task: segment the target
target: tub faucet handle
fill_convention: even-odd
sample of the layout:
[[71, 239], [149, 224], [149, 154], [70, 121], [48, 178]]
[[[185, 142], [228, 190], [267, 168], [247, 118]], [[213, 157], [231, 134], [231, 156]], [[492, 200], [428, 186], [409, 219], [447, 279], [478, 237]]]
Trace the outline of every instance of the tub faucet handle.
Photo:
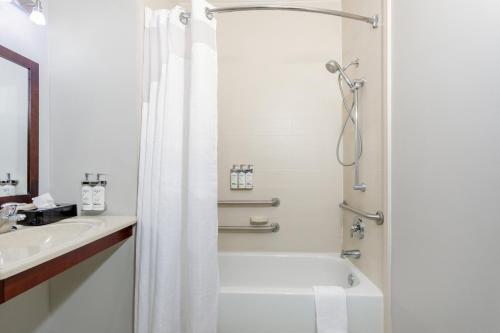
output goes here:
[[364, 238], [365, 232], [365, 226], [362, 220], [359, 216], [356, 216], [353, 221], [353, 223], [350, 230], [350, 237], [353, 238], [356, 236], [356, 238], [360, 240]]

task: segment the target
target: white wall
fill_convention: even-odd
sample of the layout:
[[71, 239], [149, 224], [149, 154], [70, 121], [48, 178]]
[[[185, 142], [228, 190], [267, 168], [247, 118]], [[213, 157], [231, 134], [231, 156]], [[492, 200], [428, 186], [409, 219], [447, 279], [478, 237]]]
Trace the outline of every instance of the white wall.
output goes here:
[[[142, 33], [143, 8], [141, 0], [94, 0], [82, 2], [78, 0], [53, 1], [49, 26], [50, 71], [51, 75], [51, 190], [57, 201], [80, 203], [80, 183], [85, 172], [108, 172], [107, 201], [107, 215], [136, 215], [141, 95]], [[130, 239], [123, 244], [84, 263], [50, 281], [51, 316], [50, 325], [52, 332], [86, 332], [131, 333], [133, 329], [134, 241]]]
[[136, 209], [141, 99], [142, 29], [143, 9], [141, 0], [94, 0], [82, 2], [78, 0], [54, 1], [51, 10], [51, 19], [49, 23], [50, 37], [49, 41], [51, 84], [51, 189], [55, 199], [59, 201], [80, 203], [80, 184], [85, 172], [103, 172], [108, 174], [107, 201], [109, 215], [135, 215]]
[[[271, 222], [279, 222], [282, 230], [274, 234], [222, 233], [218, 236], [220, 250], [245, 251], [340, 251], [342, 238], [341, 217], [338, 203], [342, 201], [342, 169], [335, 159], [336, 140], [340, 131], [342, 114], [340, 94], [336, 86], [337, 78], [325, 69], [325, 63], [332, 58], [342, 63], [341, 20], [333, 17], [289, 12], [259, 12], [230, 13], [218, 16], [219, 90], [219, 198], [224, 200], [281, 198], [281, 206], [274, 208], [219, 208], [219, 221], [220, 225], [248, 225], [250, 216], [268, 216]], [[255, 164], [254, 191], [230, 191], [229, 171], [234, 163]], [[340, 1], [316, 1], [295, 4], [340, 9]], [[228, 3], [221, 1], [217, 6], [224, 6]]]
[[498, 91], [498, 78], [500, 74], [500, 24], [498, 18], [500, 3], [487, 0], [470, 1], [444, 0], [398, 0], [392, 2], [393, 73], [392, 78], [392, 216], [392, 312], [394, 333], [441, 332], [466, 333], [474, 332], [495, 333], [500, 331], [500, 285], [497, 278], [500, 273], [498, 262], [500, 225], [496, 210], [500, 201], [500, 140], [498, 127], [500, 123], [500, 99]]
[[104, 251], [50, 280], [50, 310], [49, 333], [132, 333], [133, 328], [134, 290], [133, 286], [134, 272], [135, 267], [133, 263], [135, 243], [133, 239], [128, 239], [127, 241]]
[[[0, 2], [0, 45], [8, 48], [27, 57], [40, 64], [40, 185], [40, 191], [47, 191], [49, 182], [49, 152], [49, 133], [48, 126], [49, 116], [48, 87], [49, 77], [47, 67], [47, 29], [36, 25], [29, 21], [27, 14], [11, 4]], [[48, 284], [43, 284], [10, 302], [0, 305], [0, 332], [5, 333], [45, 333], [44, 323], [48, 317], [49, 309]], [[48, 10], [48, 0], [44, 1], [46, 13]]]

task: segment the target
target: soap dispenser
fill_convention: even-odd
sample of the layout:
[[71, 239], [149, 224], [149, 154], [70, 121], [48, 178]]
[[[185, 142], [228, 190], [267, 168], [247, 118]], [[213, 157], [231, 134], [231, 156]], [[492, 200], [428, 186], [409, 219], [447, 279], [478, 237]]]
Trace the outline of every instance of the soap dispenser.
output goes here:
[[233, 190], [238, 189], [238, 180], [240, 168], [239, 165], [234, 164], [230, 172], [230, 188]]
[[248, 165], [248, 169], [245, 175], [245, 188], [248, 190], [252, 190], [253, 188], [253, 179], [254, 165]]
[[15, 186], [17, 183], [17, 182], [12, 180], [11, 178], [11, 174], [9, 173], [7, 173], [7, 180], [3, 186], [2, 191], [4, 194], [5, 192], [5, 196], [15, 196], [16, 192]]
[[244, 164], [241, 164], [240, 166], [240, 170], [238, 174], [238, 189], [245, 189], [246, 187], [246, 174], [248, 170], [248, 166]]
[[85, 179], [82, 183], [81, 192], [81, 198], [82, 204], [81, 209], [84, 211], [89, 211], [93, 210], [93, 192], [89, 178], [91, 174], [87, 173], [85, 173]]
[[3, 180], [1, 180], [0, 183], [0, 197], [8, 196], [7, 192], [7, 188], [5, 188], [5, 186], [7, 183], [7, 181]]
[[107, 181], [102, 179], [103, 173], [98, 173], [97, 176], [97, 183], [92, 189], [92, 198], [93, 210], [96, 211], [104, 211], [105, 209], [105, 191], [106, 193], [105, 186], [107, 185]]

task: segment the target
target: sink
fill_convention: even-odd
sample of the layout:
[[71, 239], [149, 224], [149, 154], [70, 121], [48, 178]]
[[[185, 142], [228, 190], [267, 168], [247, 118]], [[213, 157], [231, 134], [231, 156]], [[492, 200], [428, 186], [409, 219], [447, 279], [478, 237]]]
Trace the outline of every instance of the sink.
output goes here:
[[23, 228], [19, 230], [0, 235], [0, 269], [4, 266], [36, 256], [44, 251], [58, 248], [85, 236], [98, 229], [101, 224], [97, 221], [88, 219], [74, 219], [49, 225]]

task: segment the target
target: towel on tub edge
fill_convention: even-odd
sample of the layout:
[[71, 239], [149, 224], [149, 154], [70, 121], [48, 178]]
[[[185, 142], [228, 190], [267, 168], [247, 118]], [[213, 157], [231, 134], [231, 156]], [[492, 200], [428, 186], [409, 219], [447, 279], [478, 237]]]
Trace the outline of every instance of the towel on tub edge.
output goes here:
[[314, 286], [316, 313], [316, 325], [317, 333], [348, 333], [347, 328], [347, 305], [346, 294], [344, 288], [335, 286]]

